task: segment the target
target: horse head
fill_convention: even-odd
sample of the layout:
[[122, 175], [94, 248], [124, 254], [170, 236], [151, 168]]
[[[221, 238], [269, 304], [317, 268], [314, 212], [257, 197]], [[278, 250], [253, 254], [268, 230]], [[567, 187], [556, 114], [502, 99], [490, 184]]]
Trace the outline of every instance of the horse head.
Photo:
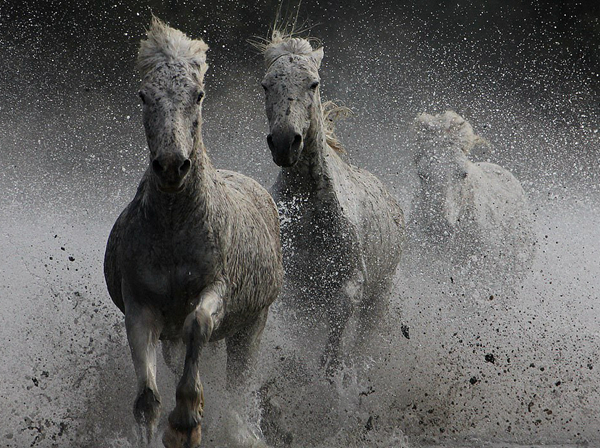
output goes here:
[[414, 150], [414, 160], [420, 178], [424, 181], [441, 185], [445, 182], [449, 173], [454, 173], [461, 177], [466, 176], [466, 171], [460, 169], [472, 148], [478, 145], [488, 145], [487, 141], [475, 134], [470, 124], [462, 117], [454, 111], [447, 111], [442, 114], [434, 115], [423, 113], [416, 117], [413, 129], [413, 133], [415, 145]]
[[270, 130], [267, 140], [274, 162], [281, 167], [291, 167], [297, 162], [304, 147], [307, 134], [312, 123], [319, 117], [320, 106], [319, 84], [320, 80], [318, 72], [323, 55], [323, 48], [313, 49], [309, 41], [305, 39], [287, 37], [275, 31], [271, 42], [265, 46], [264, 55], [268, 70], [262, 82], [265, 93], [266, 112]]
[[207, 45], [201, 40], [191, 40], [183, 33], [167, 26], [155, 17], [145, 39], [140, 45], [137, 64], [143, 78], [139, 93], [143, 106], [143, 119], [147, 142], [149, 147], [151, 168], [160, 190], [170, 193], [178, 192], [183, 188], [186, 177], [190, 170], [195, 152], [202, 144], [200, 128], [201, 120], [201, 107], [204, 94], [204, 75], [208, 67], [206, 60]]

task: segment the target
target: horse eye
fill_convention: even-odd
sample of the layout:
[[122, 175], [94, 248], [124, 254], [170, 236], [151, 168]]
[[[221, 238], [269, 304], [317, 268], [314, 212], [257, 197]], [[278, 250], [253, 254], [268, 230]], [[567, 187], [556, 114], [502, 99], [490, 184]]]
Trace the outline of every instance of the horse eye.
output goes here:
[[138, 95], [140, 98], [143, 104], [146, 104], [146, 94], [145, 96], [144, 92], [140, 91], [139, 90]]
[[201, 90], [198, 94], [196, 101], [198, 103], [200, 103], [204, 96], [204, 92], [202, 91]]
[[316, 90], [316, 89], [319, 85], [319, 81], [313, 81], [310, 86], [311, 91], [312, 90]]

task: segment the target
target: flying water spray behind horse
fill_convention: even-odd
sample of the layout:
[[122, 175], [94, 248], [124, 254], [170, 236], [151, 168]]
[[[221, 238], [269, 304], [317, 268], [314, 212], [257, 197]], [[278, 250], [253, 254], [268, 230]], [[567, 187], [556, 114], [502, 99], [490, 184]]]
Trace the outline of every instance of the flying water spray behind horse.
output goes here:
[[[108, 241], [105, 258], [105, 278], [111, 298], [125, 315], [126, 329], [138, 382], [138, 392], [134, 407], [134, 416], [149, 443], [158, 426], [161, 404], [156, 383], [156, 345], [162, 339], [164, 349], [183, 342], [186, 347], [183, 373], [177, 387], [175, 409], [170, 413], [163, 441], [166, 448], [199, 447], [201, 436], [200, 424], [204, 402], [199, 373], [202, 347], [208, 342], [225, 338], [227, 350], [227, 384], [232, 406], [239, 405], [247, 387], [270, 305], [279, 294], [283, 276], [277, 210], [268, 192], [252, 179], [237, 173], [213, 168], [202, 142], [201, 118], [207, 45], [201, 40], [194, 40], [154, 18], [146, 39], [140, 45], [138, 63], [143, 79], [139, 95], [143, 104], [143, 117], [151, 163], [142, 178], [134, 198], [117, 219]], [[261, 442], [241, 428], [238, 409], [228, 409], [235, 426], [228, 433], [236, 446], [256, 446]]]

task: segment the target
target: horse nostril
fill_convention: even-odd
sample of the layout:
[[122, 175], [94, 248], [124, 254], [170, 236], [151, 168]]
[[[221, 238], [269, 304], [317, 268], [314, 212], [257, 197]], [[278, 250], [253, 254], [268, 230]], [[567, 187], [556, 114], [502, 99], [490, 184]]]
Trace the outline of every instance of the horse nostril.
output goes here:
[[188, 159], [186, 159], [181, 165], [179, 169], [180, 176], [182, 176], [182, 177], [186, 175], [190, 169], [191, 165], [191, 161]]
[[267, 142], [270, 149], [273, 150], [274, 148], [274, 146], [272, 136], [270, 133], [267, 137]]
[[299, 147], [302, 142], [302, 136], [299, 134], [295, 134], [294, 139], [292, 143], [292, 148], [296, 148]]
[[152, 163], [152, 167], [153, 171], [157, 174], [160, 174], [163, 170], [163, 169], [160, 163], [156, 158]]

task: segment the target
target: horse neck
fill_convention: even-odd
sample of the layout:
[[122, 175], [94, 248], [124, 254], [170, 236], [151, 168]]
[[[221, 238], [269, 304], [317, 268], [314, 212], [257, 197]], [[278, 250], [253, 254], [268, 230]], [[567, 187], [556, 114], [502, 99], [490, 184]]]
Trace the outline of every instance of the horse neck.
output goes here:
[[457, 201], [460, 202], [460, 197], [464, 195], [464, 186], [462, 173], [466, 172], [467, 157], [461, 151], [445, 162], [445, 175], [442, 182], [428, 182], [421, 178], [420, 181], [422, 193], [421, 197], [422, 207], [425, 212], [426, 219], [432, 223], [439, 223], [444, 220], [445, 225], [453, 225], [447, 221], [447, 213], [449, 208], [458, 206]]
[[184, 187], [180, 192], [171, 194], [160, 190], [150, 169], [146, 172], [147, 188], [145, 189], [143, 202], [147, 217], [153, 219], [160, 226], [167, 228], [175, 228], [179, 226], [185, 226], [190, 222], [198, 223], [204, 221], [208, 216], [214, 194], [216, 171], [212, 165], [200, 138], [193, 152], [190, 157], [191, 167], [186, 179]]
[[302, 189], [314, 190], [323, 188], [325, 182], [327, 178], [328, 167], [325, 162], [327, 158], [333, 151], [327, 143], [322, 109], [321, 104], [319, 99], [313, 110], [314, 111], [310, 119], [310, 125], [304, 140], [304, 146], [298, 162], [291, 168], [282, 169], [282, 175], [288, 180], [290, 184]]

